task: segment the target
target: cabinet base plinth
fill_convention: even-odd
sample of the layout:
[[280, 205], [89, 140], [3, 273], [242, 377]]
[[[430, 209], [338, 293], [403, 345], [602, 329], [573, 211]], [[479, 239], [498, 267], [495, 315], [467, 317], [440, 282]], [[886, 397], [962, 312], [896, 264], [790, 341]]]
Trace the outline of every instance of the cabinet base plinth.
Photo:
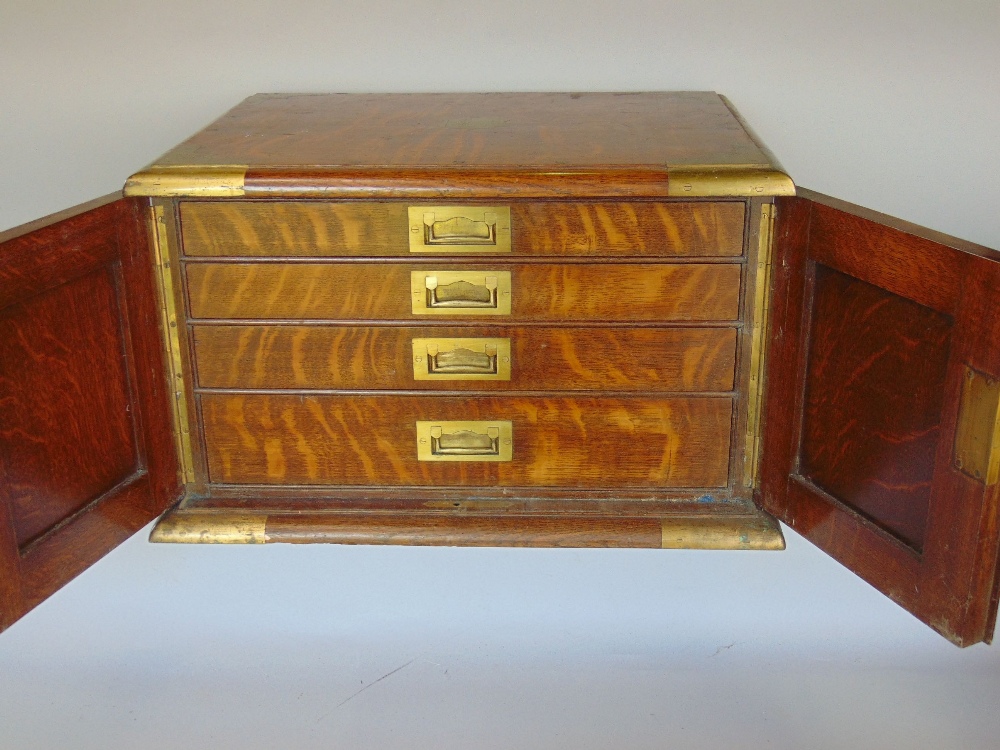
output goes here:
[[421, 512], [395, 509], [347, 511], [340, 508], [298, 511], [275, 508], [239, 509], [201, 507], [196, 503], [184, 503], [163, 515], [149, 536], [152, 542], [181, 543], [311, 543], [505, 547], [628, 548], [783, 550], [785, 542], [777, 520], [751, 503], [724, 503], [702, 508], [684, 502], [673, 513], [658, 507], [656, 513], [642, 512], [608, 515], [592, 512], [568, 513], [536, 512], [506, 513], [470, 512], [466, 510]]

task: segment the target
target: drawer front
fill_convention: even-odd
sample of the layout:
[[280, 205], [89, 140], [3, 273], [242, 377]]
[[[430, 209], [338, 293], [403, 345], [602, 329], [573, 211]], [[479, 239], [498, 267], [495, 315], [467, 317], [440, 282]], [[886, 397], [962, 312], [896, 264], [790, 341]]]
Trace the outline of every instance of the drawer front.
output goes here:
[[[534, 202], [497, 205], [499, 211], [510, 210], [509, 238], [500, 226], [500, 244], [492, 246], [488, 235], [497, 228], [491, 224], [480, 234], [475, 229], [483, 223], [484, 205], [443, 207], [442, 217], [468, 217], [470, 235], [476, 244], [464, 249], [453, 234], [443, 246], [428, 249], [433, 252], [484, 253], [508, 252], [513, 255], [670, 257], [675, 256], [740, 256], [743, 248], [744, 203], [740, 202], [689, 202], [667, 203], [633, 202]], [[423, 230], [423, 223], [410, 221], [410, 209], [431, 215], [435, 207], [401, 203], [258, 202], [246, 201], [202, 202], [182, 202], [180, 210], [184, 253], [190, 256], [229, 257], [352, 257], [411, 256], [411, 235]], [[510, 249], [503, 247], [508, 238]]]
[[[733, 401], [729, 397], [629, 398], [524, 398], [484, 397], [473, 399], [437, 396], [311, 396], [260, 394], [241, 395], [203, 394], [201, 398], [210, 480], [229, 484], [458, 487], [462, 486], [633, 488], [715, 488], [727, 485]], [[484, 452], [484, 461], [419, 460], [418, 421], [439, 427], [445, 449], [458, 450], [464, 446]], [[452, 422], [510, 423], [510, 460], [486, 457], [492, 437], [486, 428], [461, 430], [447, 425]]]
[[[382, 326], [264, 326], [200, 325], [193, 328], [198, 385], [207, 388], [274, 389], [584, 390], [663, 391], [669, 392], [728, 391], [733, 389], [737, 339], [735, 328], [655, 328], [439, 327], [433, 328]], [[464, 359], [454, 353], [460, 349], [468, 353]]]
[[[470, 275], [465, 294], [476, 304], [478, 291], [488, 296], [488, 280], [505, 271], [510, 274], [510, 314], [502, 317], [514, 321], [736, 321], [739, 315], [741, 265], [731, 263], [637, 264], [525, 264], [493, 263], [488, 265], [327, 263], [198, 263], [186, 264], [190, 311], [194, 318], [229, 319], [340, 320], [407, 320], [421, 317], [414, 314], [413, 271], [435, 279], [440, 272], [464, 272]], [[474, 305], [464, 309], [459, 305], [451, 309], [464, 319], [485, 316]], [[434, 291], [439, 300], [448, 297], [440, 284]], [[489, 317], [501, 317], [491, 309]]]

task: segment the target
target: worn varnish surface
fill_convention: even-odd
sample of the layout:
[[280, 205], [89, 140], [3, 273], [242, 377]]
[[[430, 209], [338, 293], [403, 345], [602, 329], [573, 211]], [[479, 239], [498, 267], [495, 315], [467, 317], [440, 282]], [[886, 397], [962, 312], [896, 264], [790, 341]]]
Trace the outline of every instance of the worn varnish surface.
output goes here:
[[[248, 484], [431, 485], [435, 486], [720, 487], [727, 484], [732, 407], [731, 398], [566, 398], [403, 396], [364, 396], [206, 395], [201, 396], [211, 481]], [[417, 462], [415, 422], [419, 420], [491, 420], [512, 420], [514, 432], [514, 461], [503, 463]]]
[[[741, 266], [734, 264], [598, 264], [566, 265], [493, 263], [476, 265], [442, 262], [431, 265], [347, 263], [189, 263], [186, 268], [190, 309], [193, 318], [240, 319], [406, 320], [415, 318], [411, 310], [410, 271], [510, 271], [512, 275], [512, 320], [571, 321], [731, 321], [739, 319]], [[460, 317], [475, 318], [475, 311], [470, 309]]]
[[464, 166], [468, 167], [577, 168], [625, 165], [737, 165], [770, 166], [770, 161], [717, 94], [705, 92], [658, 92], [654, 93], [546, 93], [311, 95], [265, 94], [250, 97], [221, 118], [159, 159], [158, 165], [195, 165], [246, 164], [259, 167], [297, 167]]
[[10, 624], [155, 517], [178, 497], [179, 489], [163, 370], [157, 306], [143, 205], [111, 197], [0, 235], [0, 628]]
[[[1000, 284], [1000, 254], [808, 192], [805, 198], [779, 199], [774, 300], [769, 358], [762, 489], [763, 506], [957, 644], [965, 645], [992, 638], [997, 604], [1000, 486], [988, 487], [953, 468], [952, 457], [963, 372], [967, 366], [995, 376], [1000, 375], [1000, 312], [995, 300]], [[874, 464], [862, 450], [863, 443], [884, 457]], [[889, 414], [887, 404], [912, 410], [909, 414]], [[841, 339], [838, 365], [828, 351]], [[852, 332], [840, 331], [843, 321], [856, 321]], [[825, 373], [814, 367], [829, 361]], [[825, 428], [815, 417], [831, 419]]]
[[[512, 255], [647, 256], [736, 256], [742, 254], [744, 205], [740, 202], [649, 203], [515, 202], [511, 203]], [[369, 256], [410, 256], [407, 207], [405, 203], [193, 201], [180, 203], [184, 253], [193, 256]]]
[[407, 515], [403, 514], [373, 519], [347, 515], [295, 514], [269, 517], [266, 528], [267, 540], [273, 542], [312, 543], [471, 546], [630, 548], [660, 548], [662, 539], [661, 522], [656, 518], [577, 518], [505, 516], [500, 517]]
[[[728, 391], [734, 387], [736, 348], [735, 328], [628, 329], [473, 326], [439, 328], [338, 326], [283, 326], [194, 326], [193, 333], [199, 386], [210, 388], [316, 389], [535, 390]], [[425, 337], [465, 338], [472, 337], [511, 339], [511, 377], [509, 381], [414, 380], [412, 340]]]

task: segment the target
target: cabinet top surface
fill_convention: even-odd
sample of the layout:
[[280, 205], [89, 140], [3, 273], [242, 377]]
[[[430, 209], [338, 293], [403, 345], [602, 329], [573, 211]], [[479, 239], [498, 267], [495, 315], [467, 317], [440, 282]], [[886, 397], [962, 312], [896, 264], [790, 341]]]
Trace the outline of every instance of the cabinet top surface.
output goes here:
[[[184, 175], [228, 181], [230, 190], [252, 185], [255, 171], [264, 174], [272, 195], [289, 189], [299, 176], [309, 175], [314, 189], [324, 176], [341, 181], [348, 171], [358, 180], [368, 173], [415, 173], [413, 180], [430, 172], [520, 174], [624, 173], [645, 173], [640, 182], [655, 182], [674, 172], [754, 173], [771, 187], [755, 194], [786, 193], [792, 183], [749, 133], [722, 97], [710, 92], [659, 92], [653, 93], [333, 94], [260, 94], [247, 99], [132, 178], [125, 191], [135, 195], [206, 194], [178, 186]], [[163, 189], [163, 175], [174, 185]], [[705, 194], [688, 186], [691, 195]]]

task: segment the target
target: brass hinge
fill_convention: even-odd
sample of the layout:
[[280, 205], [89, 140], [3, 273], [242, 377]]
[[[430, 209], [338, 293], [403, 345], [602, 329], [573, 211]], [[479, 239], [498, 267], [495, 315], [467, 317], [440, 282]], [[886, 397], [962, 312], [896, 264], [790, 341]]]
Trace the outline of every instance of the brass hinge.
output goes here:
[[169, 237], [163, 205], [156, 204], [152, 208], [154, 262], [167, 357], [167, 373], [169, 380], [169, 391], [181, 477], [184, 483], [194, 483], [193, 452], [190, 433], [190, 426], [184, 382], [176, 303], [169, 253]]
[[774, 205], [764, 203], [761, 208], [754, 286], [754, 302], [752, 319], [749, 384], [747, 390], [747, 416], [743, 473], [745, 487], [756, 487], [761, 449], [761, 413], [763, 401], [763, 385], [765, 370], [766, 334], [771, 302], [770, 287], [772, 263], [772, 240], [774, 221]]
[[996, 378], [966, 367], [964, 376], [953, 458], [954, 467], [988, 486], [1000, 482], [1000, 379]]

